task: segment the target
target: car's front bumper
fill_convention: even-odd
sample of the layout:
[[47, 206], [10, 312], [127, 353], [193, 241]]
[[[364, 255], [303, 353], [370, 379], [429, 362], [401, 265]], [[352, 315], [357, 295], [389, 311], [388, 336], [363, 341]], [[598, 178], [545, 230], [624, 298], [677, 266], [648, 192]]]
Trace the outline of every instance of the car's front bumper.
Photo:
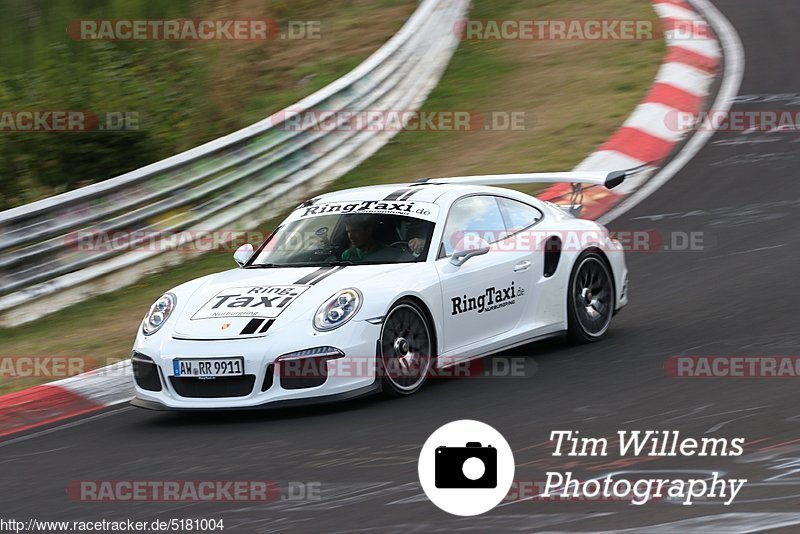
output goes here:
[[268, 401], [263, 404], [247, 406], [219, 407], [195, 406], [188, 408], [181, 408], [167, 405], [160, 402], [136, 397], [130, 401], [131, 405], [142, 408], [157, 411], [201, 411], [212, 410], [216, 411], [233, 410], [257, 410], [289, 408], [341, 402], [381, 392], [381, 381], [376, 381], [372, 384], [362, 388], [336, 394], [293, 399]]
[[[227, 341], [179, 340], [165, 334], [156, 339], [140, 337], [134, 347], [135, 358], [140, 360], [134, 364], [136, 397], [132, 404], [144, 408], [167, 410], [237, 409], [275, 407], [342, 400], [374, 392], [380, 387], [380, 380], [376, 380], [376, 345], [380, 332], [380, 326], [364, 321], [352, 321], [339, 329], [329, 332], [314, 332], [303, 337], [287, 331], [271, 333], [265, 337]], [[177, 358], [181, 359], [243, 357], [244, 377], [207, 379], [174, 376], [173, 360]], [[336, 348], [344, 354], [340, 357], [321, 362], [317, 360], [307, 368], [316, 379], [309, 382], [287, 380], [278, 360], [281, 355], [322, 346]], [[157, 373], [144, 381], [140, 375], [143, 369]], [[304, 370], [302, 364], [295, 369]]]

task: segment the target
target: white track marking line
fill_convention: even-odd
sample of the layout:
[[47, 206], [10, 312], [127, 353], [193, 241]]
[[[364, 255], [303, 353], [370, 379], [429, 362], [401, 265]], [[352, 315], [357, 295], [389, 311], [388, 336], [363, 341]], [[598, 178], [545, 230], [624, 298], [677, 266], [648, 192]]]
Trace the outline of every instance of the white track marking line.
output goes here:
[[765, 251], [778, 249], [787, 246], [787, 244], [778, 244], [780, 245], [768, 246], [741, 251], [733, 252], [725, 254], [704, 258], [701, 259], [701, 261], [706, 261], [713, 260], [721, 258], [741, 255]]
[[92, 421], [135, 409], [131, 406], [126, 406], [119, 409], [108, 411], [88, 417], [79, 419], [75, 421], [50, 428], [44, 430], [21, 436], [0, 442], [0, 448], [13, 444], [25, 441], [63, 430], [79, 426]]

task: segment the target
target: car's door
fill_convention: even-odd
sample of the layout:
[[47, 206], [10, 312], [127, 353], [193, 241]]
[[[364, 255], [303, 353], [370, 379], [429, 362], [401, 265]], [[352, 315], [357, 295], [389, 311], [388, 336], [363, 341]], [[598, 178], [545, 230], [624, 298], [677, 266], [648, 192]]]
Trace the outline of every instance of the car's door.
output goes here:
[[[546, 297], [545, 286], [552, 285], [550, 276], [545, 274], [545, 244], [548, 234], [539, 224], [545, 215], [537, 208], [527, 203], [507, 197], [497, 197], [509, 236], [506, 247], [530, 252], [526, 260], [531, 262], [531, 269], [525, 285], [526, 295], [524, 306], [520, 308], [517, 326], [527, 328], [535, 335], [534, 331], [553, 321], [548, 315], [557, 316], [561, 306], [556, 302], [549, 301]], [[563, 290], [559, 290], [555, 296], [560, 301], [564, 299]], [[542, 307], [552, 312], [542, 314]]]
[[[489, 195], [470, 195], [457, 200], [451, 207], [446, 220], [444, 232], [435, 264], [440, 278], [443, 306], [443, 338], [444, 352], [456, 358], [458, 349], [485, 339], [500, 335], [514, 328], [519, 321], [521, 310], [525, 308], [526, 288], [530, 279], [532, 264], [531, 251], [512, 246], [506, 246], [507, 227], [496, 196]], [[492, 248], [488, 253], [471, 258], [458, 267], [450, 262], [453, 253], [459, 249], [473, 247], [481, 240], [492, 243]]]

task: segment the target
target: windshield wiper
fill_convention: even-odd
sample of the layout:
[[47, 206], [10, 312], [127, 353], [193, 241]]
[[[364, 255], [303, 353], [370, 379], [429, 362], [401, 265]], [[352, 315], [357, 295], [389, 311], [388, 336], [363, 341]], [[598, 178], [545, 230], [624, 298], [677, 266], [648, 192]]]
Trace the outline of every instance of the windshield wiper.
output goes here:
[[330, 261], [326, 262], [312, 263], [308, 264], [308, 266], [321, 266], [319, 267], [328, 266], [341, 266], [354, 265], [354, 261], [344, 260], [338, 260], [336, 261]]
[[355, 264], [351, 261], [341, 260], [342, 261], [318, 262], [288, 263], [284, 264], [276, 264], [272, 263], [256, 264], [251, 265], [245, 268], [270, 268], [293, 267], [320, 267], [352, 265]]
[[285, 265], [281, 265], [272, 263], [266, 263], [262, 264], [255, 264], [245, 267], [246, 269], [255, 268], [275, 268], [282, 267]]

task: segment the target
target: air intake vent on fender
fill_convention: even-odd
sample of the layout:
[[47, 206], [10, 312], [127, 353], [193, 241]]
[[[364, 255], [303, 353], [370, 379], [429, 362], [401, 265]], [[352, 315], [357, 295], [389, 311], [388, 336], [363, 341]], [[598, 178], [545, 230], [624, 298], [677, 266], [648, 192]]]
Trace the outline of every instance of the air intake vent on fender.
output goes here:
[[544, 277], [548, 278], [554, 275], [558, 267], [560, 259], [562, 247], [562, 243], [560, 238], [556, 236], [550, 236], [545, 243], [544, 262], [544, 271], [543, 273]]

